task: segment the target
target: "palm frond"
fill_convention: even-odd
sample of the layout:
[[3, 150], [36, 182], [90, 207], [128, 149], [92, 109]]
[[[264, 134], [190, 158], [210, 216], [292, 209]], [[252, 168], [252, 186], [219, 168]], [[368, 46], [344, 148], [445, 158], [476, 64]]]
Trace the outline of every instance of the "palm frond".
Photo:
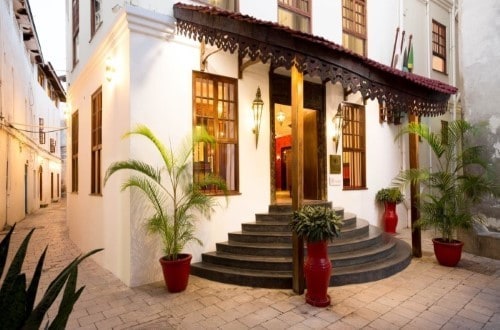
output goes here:
[[394, 180], [398, 184], [403, 185], [409, 183], [420, 183], [426, 188], [425, 193], [421, 194], [420, 209], [421, 215], [416, 224], [424, 228], [434, 227], [439, 231], [444, 239], [451, 240], [457, 228], [469, 228], [476, 219], [471, 210], [471, 206], [481, 201], [484, 197], [496, 193], [497, 187], [488, 170], [487, 160], [483, 157], [484, 147], [480, 146], [464, 144], [464, 140], [476, 133], [477, 128], [464, 120], [457, 120], [448, 124], [445, 132], [446, 140], [441, 140], [441, 135], [433, 133], [423, 124], [412, 123], [403, 128], [398, 135], [399, 138], [404, 134], [416, 134], [426, 141], [438, 162], [438, 168], [431, 171], [427, 169], [413, 169], [401, 172]]
[[171, 154], [165, 146], [147, 126], [139, 124], [132, 130], [124, 134], [123, 138], [133, 135], [139, 135], [144, 137], [148, 139], [155, 146], [163, 160], [165, 165], [167, 169], [171, 168], [173, 164], [173, 159]]
[[[144, 219], [148, 232], [159, 234], [163, 244], [163, 250], [168, 259], [177, 259], [177, 256], [188, 242], [192, 241], [202, 244], [200, 240], [194, 236], [196, 229], [195, 225], [196, 217], [192, 211], [196, 210], [208, 218], [214, 210], [215, 204], [214, 197], [204, 194], [201, 190], [201, 185], [193, 183], [192, 156], [196, 143], [215, 143], [215, 138], [209, 135], [205, 129], [197, 129], [191, 138], [186, 140], [180, 148], [175, 149], [170, 145], [168, 149], [154, 134], [150, 129], [143, 125], [139, 125], [134, 129], [123, 136], [128, 137], [135, 135], [145, 136], [156, 148], [164, 161], [164, 168], [160, 170], [144, 162], [136, 160], [131, 160], [113, 163], [106, 172], [105, 180], [118, 171], [123, 169], [132, 170], [133, 174], [122, 184], [122, 190], [129, 188], [137, 188], [143, 198], [148, 201], [151, 211]], [[210, 176], [205, 179], [204, 184], [211, 184], [219, 187], [222, 191], [227, 192], [226, 185], [222, 179]], [[165, 178], [162, 178], [162, 171], [166, 171]]]
[[106, 171], [104, 179], [104, 185], [105, 185], [110, 176], [116, 172], [122, 170], [129, 170], [141, 173], [141, 174], [146, 176], [159, 183], [161, 182], [161, 171], [150, 165], [144, 162], [136, 160], [130, 159], [132, 160], [121, 161], [115, 162], [110, 165]]

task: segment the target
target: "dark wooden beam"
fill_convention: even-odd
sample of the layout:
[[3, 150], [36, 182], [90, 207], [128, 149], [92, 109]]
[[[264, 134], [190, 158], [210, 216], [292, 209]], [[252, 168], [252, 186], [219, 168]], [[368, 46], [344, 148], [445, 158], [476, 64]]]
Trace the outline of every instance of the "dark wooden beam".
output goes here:
[[[419, 191], [419, 184], [413, 182], [410, 187], [411, 201], [411, 212], [412, 248], [413, 256], [418, 258], [422, 257], [421, 236], [421, 232], [420, 228], [415, 226], [416, 221], [419, 219], [420, 215], [418, 208], [420, 202]], [[418, 136], [414, 134], [409, 134], [409, 143], [410, 153], [409, 157], [411, 169], [419, 169], [419, 145]], [[410, 113], [409, 120], [410, 123], [418, 123], [418, 117]]]
[[[294, 211], [300, 209], [303, 203], [303, 155], [304, 151], [303, 138], [303, 75], [294, 65], [291, 70], [291, 106], [292, 128], [292, 208]], [[304, 277], [304, 243], [302, 238], [298, 237], [294, 231], [292, 240], [293, 254], [293, 291], [299, 294], [303, 293], [305, 288]]]

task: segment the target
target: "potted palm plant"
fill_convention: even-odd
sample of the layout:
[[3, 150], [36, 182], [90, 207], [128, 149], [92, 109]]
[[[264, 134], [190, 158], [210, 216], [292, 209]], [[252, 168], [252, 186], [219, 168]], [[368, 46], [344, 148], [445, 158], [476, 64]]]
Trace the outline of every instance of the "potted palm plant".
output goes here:
[[378, 202], [384, 203], [384, 212], [383, 216], [385, 228], [385, 232], [393, 234], [396, 233], [396, 229], [398, 221], [398, 216], [396, 210], [396, 205], [400, 203], [405, 199], [399, 187], [389, 187], [387, 188], [383, 188], [378, 191], [374, 199]]
[[307, 245], [307, 258], [304, 265], [304, 270], [307, 290], [306, 295], [306, 302], [314, 306], [323, 307], [330, 305], [330, 298], [327, 293], [332, 269], [332, 265], [327, 252], [328, 242], [339, 236], [340, 230], [342, 223], [341, 217], [335, 213], [335, 211], [328, 207], [319, 205], [305, 205], [299, 211], [294, 211], [291, 223], [292, 230], [305, 240]]
[[196, 210], [204, 216], [210, 216], [216, 204], [214, 196], [203, 193], [202, 187], [210, 186], [226, 193], [226, 186], [223, 180], [214, 176], [205, 176], [194, 182], [191, 162], [194, 146], [200, 143], [214, 143], [214, 138], [205, 131], [201, 130], [195, 133], [192, 142], [188, 142], [178, 150], [167, 148], [154, 134], [149, 128], [143, 125], [139, 125], [131, 131], [126, 133], [124, 137], [135, 135], [143, 136], [154, 145], [160, 155], [163, 162], [159, 168], [140, 160], [131, 159], [112, 163], [106, 171], [104, 182], [106, 183], [113, 174], [122, 170], [129, 170], [133, 173], [122, 185], [122, 191], [128, 188], [133, 188], [141, 192], [140, 196], [146, 200], [149, 207], [149, 213], [145, 215], [145, 224], [149, 233], [158, 235], [163, 244], [163, 256], [160, 260], [166, 285], [169, 292], [179, 292], [185, 290], [189, 279], [191, 255], [182, 251], [188, 242], [194, 241], [201, 245], [201, 241], [195, 237], [195, 223], [197, 219]]
[[437, 259], [440, 264], [453, 267], [458, 263], [461, 257], [463, 242], [456, 239], [457, 231], [460, 228], [466, 229], [471, 227], [475, 221], [481, 221], [481, 217], [472, 211], [472, 207], [486, 197], [496, 193], [496, 187], [489, 175], [487, 162], [482, 157], [483, 146], [475, 145], [469, 145], [470, 139], [477, 128], [464, 120], [456, 120], [448, 124], [441, 133], [433, 133], [426, 124], [411, 123], [404, 127], [398, 135], [400, 137], [405, 134], [415, 134], [428, 144], [435, 158], [434, 170], [427, 168], [406, 170], [400, 173], [395, 181], [401, 183], [421, 183], [425, 189], [421, 195], [420, 210], [420, 219], [415, 223], [423, 229], [434, 228], [441, 236], [433, 239], [434, 251]]

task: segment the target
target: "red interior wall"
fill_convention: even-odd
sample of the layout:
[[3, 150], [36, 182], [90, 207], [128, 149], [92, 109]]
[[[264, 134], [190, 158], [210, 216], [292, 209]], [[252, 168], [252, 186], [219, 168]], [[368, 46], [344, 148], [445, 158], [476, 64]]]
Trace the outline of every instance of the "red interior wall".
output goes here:
[[276, 152], [275, 159], [275, 186], [277, 190], [281, 190], [281, 154], [282, 148], [291, 147], [291, 135], [286, 135], [288, 136], [283, 136], [275, 139], [275, 148]]

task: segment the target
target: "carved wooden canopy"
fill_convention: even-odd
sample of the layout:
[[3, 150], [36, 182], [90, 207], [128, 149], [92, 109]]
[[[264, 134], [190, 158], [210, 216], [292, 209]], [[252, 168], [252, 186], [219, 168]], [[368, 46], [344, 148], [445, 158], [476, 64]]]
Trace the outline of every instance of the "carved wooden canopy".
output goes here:
[[177, 20], [178, 33], [198, 41], [206, 43], [232, 53], [236, 51], [241, 58], [247, 57], [251, 60], [259, 60], [266, 64], [269, 60], [271, 67], [284, 67], [289, 70], [294, 64], [303, 73], [318, 77], [324, 82], [341, 83], [344, 88], [353, 92], [360, 92], [364, 98], [377, 99], [380, 103], [384, 102], [390, 111], [402, 111], [421, 116], [437, 116], [446, 112], [450, 95], [456, 93], [457, 88], [438, 81], [395, 69], [364, 57], [323, 38], [293, 30], [275, 23], [258, 20], [250, 16], [220, 10], [212, 7], [198, 6], [176, 3], [174, 7], [174, 16]]

